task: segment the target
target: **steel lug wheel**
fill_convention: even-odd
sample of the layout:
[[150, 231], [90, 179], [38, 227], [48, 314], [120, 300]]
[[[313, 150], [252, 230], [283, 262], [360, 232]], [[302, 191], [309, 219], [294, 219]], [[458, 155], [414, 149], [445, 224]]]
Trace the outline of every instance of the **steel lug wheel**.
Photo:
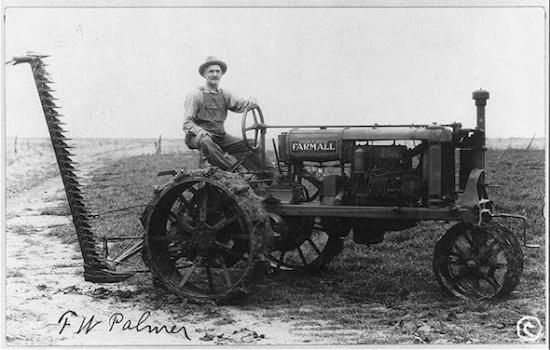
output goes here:
[[484, 223], [478, 227], [469, 224], [459, 223], [446, 232], [436, 244], [433, 260], [433, 269], [438, 282], [446, 292], [454, 296], [462, 298], [485, 299], [506, 297], [518, 284], [523, 268], [523, 255], [518, 240], [507, 228], [493, 223]]
[[251, 247], [253, 227], [233, 194], [221, 185], [206, 178], [184, 180], [165, 190], [159, 198], [152, 213], [145, 239], [145, 252], [149, 258], [149, 265], [155, 277], [171, 291], [181, 296], [197, 299], [213, 299], [224, 296], [240, 284], [247, 274], [252, 263]]

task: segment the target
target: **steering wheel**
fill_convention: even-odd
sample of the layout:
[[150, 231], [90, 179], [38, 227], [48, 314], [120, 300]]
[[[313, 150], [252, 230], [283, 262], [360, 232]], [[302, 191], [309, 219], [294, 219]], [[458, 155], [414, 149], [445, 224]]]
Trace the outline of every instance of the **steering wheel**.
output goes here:
[[[241, 127], [243, 140], [244, 140], [246, 145], [251, 151], [256, 152], [261, 148], [265, 141], [266, 125], [265, 127], [263, 114], [259, 106], [254, 107], [256, 108], [250, 109], [246, 109], [243, 115]], [[254, 130], [254, 134], [253, 143], [251, 143], [247, 136], [247, 132], [251, 131]], [[250, 126], [247, 126], [247, 118], [251, 113], [253, 120], [254, 124]]]

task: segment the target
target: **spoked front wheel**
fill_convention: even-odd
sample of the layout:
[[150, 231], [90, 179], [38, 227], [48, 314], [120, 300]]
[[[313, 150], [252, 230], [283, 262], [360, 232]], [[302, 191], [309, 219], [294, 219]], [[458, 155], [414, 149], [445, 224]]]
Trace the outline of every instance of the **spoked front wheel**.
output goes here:
[[478, 227], [469, 224], [461, 223], [454, 226], [442, 236], [436, 245], [433, 260], [433, 268], [437, 281], [447, 293], [460, 298], [485, 299], [506, 297], [518, 284], [523, 270], [523, 255], [518, 240], [507, 228], [493, 223], [484, 223]]
[[327, 266], [330, 262], [343, 248], [343, 238], [330, 235], [311, 217], [286, 217], [284, 220], [284, 227], [273, 227], [280, 235], [275, 243], [275, 247], [268, 256], [272, 267], [278, 270], [285, 271], [315, 271]]

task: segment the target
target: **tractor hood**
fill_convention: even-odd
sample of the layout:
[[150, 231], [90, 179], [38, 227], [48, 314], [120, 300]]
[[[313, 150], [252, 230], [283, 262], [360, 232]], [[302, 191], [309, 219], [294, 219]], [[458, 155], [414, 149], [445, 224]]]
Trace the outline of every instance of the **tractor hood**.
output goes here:
[[315, 129], [304, 129], [306, 128], [293, 129], [288, 132], [279, 135], [279, 147], [283, 160], [288, 159], [292, 159], [316, 161], [329, 161], [341, 159], [344, 152], [343, 148], [346, 141], [407, 140], [422, 140], [435, 143], [448, 142], [452, 142], [453, 134], [452, 128], [435, 125], [434, 126], [412, 127], [396, 127], [386, 126], [380, 127], [376, 126], [362, 127]]

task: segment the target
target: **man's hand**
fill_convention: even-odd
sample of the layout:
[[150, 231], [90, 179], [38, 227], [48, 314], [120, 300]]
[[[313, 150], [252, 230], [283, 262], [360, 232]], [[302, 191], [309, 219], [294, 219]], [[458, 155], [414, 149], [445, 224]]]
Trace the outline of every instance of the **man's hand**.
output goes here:
[[195, 136], [198, 143], [202, 139], [207, 136], [210, 137], [211, 135], [211, 133], [203, 129], [200, 129], [196, 134]]
[[256, 98], [252, 97], [251, 96], [248, 100], [248, 109], [250, 110], [254, 109], [258, 106]]

